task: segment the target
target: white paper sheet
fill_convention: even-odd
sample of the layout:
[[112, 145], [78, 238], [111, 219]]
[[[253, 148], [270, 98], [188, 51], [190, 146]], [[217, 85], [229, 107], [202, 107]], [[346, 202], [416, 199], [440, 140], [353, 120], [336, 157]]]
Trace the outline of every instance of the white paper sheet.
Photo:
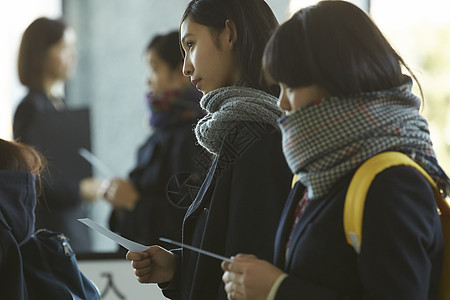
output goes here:
[[130, 251], [135, 252], [142, 252], [148, 249], [149, 247], [130, 240], [123, 237], [105, 228], [94, 221], [88, 218], [84, 218], [83, 219], [79, 219], [77, 220], [95, 230], [101, 234], [112, 240], [125, 248]]
[[195, 247], [182, 243], [178, 242], [165, 238], [162, 238], [161, 236], [160, 240], [174, 245], [186, 248], [193, 251], [198, 252], [205, 255], [215, 258], [219, 260], [230, 262], [232, 262], [231, 258], [224, 257], [224, 256], [213, 253], [199, 248]]
[[86, 149], [81, 147], [78, 151], [79, 155], [81, 156], [87, 161], [95, 168], [99, 171], [100, 175], [104, 177], [105, 178], [110, 178], [114, 177], [114, 175], [112, 171], [100, 160], [92, 153]]

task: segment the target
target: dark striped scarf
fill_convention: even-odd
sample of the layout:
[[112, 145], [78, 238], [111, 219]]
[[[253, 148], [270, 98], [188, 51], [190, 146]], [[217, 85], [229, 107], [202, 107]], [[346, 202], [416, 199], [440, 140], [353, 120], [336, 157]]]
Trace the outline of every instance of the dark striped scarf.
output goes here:
[[165, 129], [177, 126], [191, 120], [193, 124], [196, 120], [201, 118], [206, 114], [201, 108], [199, 104], [202, 94], [194, 87], [190, 83], [181, 89], [165, 91], [163, 94], [157, 95], [150, 91], [146, 96], [146, 101], [149, 111], [149, 115], [148, 117], [150, 126], [159, 129]]
[[434, 152], [426, 119], [418, 113], [421, 102], [419, 98], [411, 93], [412, 82], [408, 77], [408, 82], [401, 86], [390, 90], [366, 93], [351, 97], [328, 97], [299, 109], [279, 120], [283, 136], [283, 150], [288, 163], [293, 173], [298, 175], [300, 180], [308, 189], [308, 199], [314, 199], [322, 197], [327, 194], [334, 184], [344, 176], [353, 173], [357, 167], [369, 158], [381, 152], [390, 151], [397, 151], [405, 153], [422, 166], [433, 178], [441, 189], [448, 193], [449, 179], [438, 164]]

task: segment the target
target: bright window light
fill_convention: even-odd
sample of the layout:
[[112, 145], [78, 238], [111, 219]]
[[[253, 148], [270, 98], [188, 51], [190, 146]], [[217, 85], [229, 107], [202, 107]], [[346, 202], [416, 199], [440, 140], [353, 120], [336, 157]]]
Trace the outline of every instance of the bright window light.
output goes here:
[[17, 72], [17, 54], [22, 33], [31, 22], [38, 17], [45, 16], [53, 18], [62, 16], [62, 0], [15, 0], [13, 1], [0, 1], [0, 43], [2, 46], [0, 48], [0, 71], [0, 138], [12, 140], [12, 116], [18, 103], [25, 94], [27, 90], [19, 83]]
[[[289, 18], [291, 16], [297, 11], [302, 8], [307, 6], [312, 5], [318, 2], [318, 0], [292, 0], [290, 1], [289, 10], [290, 15]], [[367, 11], [367, 5], [369, 1], [367, 0], [354, 0], [352, 1], [347, 1], [356, 4], [357, 5], [364, 10]]]

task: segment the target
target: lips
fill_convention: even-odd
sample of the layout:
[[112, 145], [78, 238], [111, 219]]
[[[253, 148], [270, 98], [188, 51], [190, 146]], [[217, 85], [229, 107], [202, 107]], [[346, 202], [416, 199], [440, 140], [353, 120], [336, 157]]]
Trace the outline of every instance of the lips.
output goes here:
[[198, 84], [201, 79], [195, 79], [190, 82], [198, 89]]

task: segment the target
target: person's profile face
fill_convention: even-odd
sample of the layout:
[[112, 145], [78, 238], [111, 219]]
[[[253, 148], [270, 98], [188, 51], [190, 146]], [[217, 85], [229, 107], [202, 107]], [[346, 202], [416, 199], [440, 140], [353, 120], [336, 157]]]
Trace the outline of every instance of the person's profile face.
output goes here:
[[278, 106], [285, 111], [289, 113], [307, 105], [315, 101], [321, 100], [323, 98], [330, 95], [326, 90], [317, 85], [312, 85], [304, 87], [292, 88], [287, 86], [286, 84], [280, 83], [280, 93], [278, 99]]
[[171, 69], [169, 65], [166, 61], [161, 58], [155, 50], [150, 49], [146, 54], [147, 77], [147, 83], [153, 92], [158, 95], [170, 90], [180, 89], [185, 83], [185, 78], [182, 76], [181, 69]]
[[44, 75], [52, 79], [57, 80], [66, 80], [73, 73], [76, 62], [76, 48], [75, 50], [76, 39], [75, 32], [69, 28], [65, 32], [62, 38], [58, 42], [54, 44], [48, 49], [46, 59], [44, 65]]
[[199, 90], [205, 94], [220, 87], [231, 86], [237, 81], [239, 72], [233, 51], [227, 46], [221, 46], [226, 45], [229, 38], [227, 34], [226, 30], [213, 35], [210, 29], [206, 26], [193, 22], [188, 18], [182, 22], [180, 30], [181, 43], [185, 54], [183, 69], [184, 75], [190, 77], [192, 83]]

